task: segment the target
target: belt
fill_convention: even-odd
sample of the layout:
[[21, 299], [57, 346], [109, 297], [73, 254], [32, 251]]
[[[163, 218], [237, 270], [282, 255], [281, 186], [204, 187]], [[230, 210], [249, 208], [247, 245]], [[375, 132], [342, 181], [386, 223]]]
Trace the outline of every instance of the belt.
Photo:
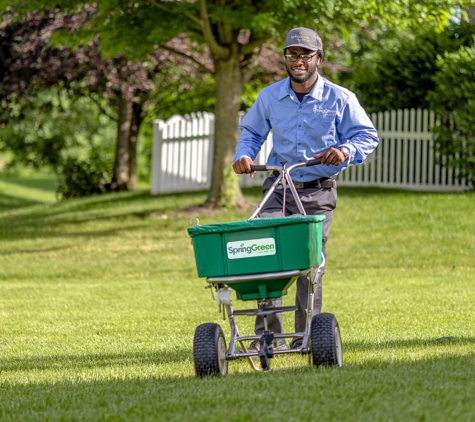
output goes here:
[[[307, 182], [303, 182], [293, 181], [294, 186], [298, 189], [307, 189], [314, 188], [325, 189], [329, 189], [336, 188], [337, 184], [335, 180], [331, 178], [320, 178]], [[273, 171], [272, 176], [278, 176], [280, 172]]]

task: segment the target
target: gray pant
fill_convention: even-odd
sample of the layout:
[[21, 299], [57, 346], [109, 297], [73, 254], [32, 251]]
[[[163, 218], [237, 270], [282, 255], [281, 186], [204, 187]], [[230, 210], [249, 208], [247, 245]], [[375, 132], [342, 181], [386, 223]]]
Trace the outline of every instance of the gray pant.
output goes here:
[[[337, 189], [324, 189], [312, 188], [310, 189], [298, 189], [300, 199], [307, 215], [313, 215], [322, 214], [326, 216], [323, 226], [323, 240], [322, 249], [326, 261], [326, 244], [329, 236], [332, 219], [337, 200]], [[305, 330], [307, 300], [308, 296], [308, 281], [307, 277], [298, 277], [296, 284], [296, 303], [297, 309], [295, 313], [295, 331], [300, 332]], [[262, 217], [282, 216], [284, 193], [283, 189], [276, 189], [263, 208], [261, 214]], [[325, 266], [317, 277], [313, 314], [321, 313], [322, 303], [322, 278], [325, 271]], [[284, 333], [282, 315], [282, 313], [267, 315], [268, 329], [276, 333]], [[285, 216], [289, 215], [300, 214], [297, 206], [289, 189], [287, 189], [285, 201]], [[263, 317], [256, 317], [255, 332], [258, 335], [264, 331], [264, 321]], [[270, 188], [276, 177], [270, 176], [264, 183], [262, 188], [264, 193]], [[282, 299], [277, 299], [273, 301], [275, 306], [282, 306]]]

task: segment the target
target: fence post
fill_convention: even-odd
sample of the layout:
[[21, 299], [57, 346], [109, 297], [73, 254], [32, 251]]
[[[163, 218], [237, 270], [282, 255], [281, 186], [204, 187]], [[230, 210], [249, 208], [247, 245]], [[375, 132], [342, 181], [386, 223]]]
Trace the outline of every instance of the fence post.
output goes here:
[[165, 122], [159, 119], [153, 120], [153, 137], [152, 152], [152, 156], [151, 187], [151, 194], [154, 195], [160, 193], [160, 177], [162, 157], [162, 133], [164, 128]]

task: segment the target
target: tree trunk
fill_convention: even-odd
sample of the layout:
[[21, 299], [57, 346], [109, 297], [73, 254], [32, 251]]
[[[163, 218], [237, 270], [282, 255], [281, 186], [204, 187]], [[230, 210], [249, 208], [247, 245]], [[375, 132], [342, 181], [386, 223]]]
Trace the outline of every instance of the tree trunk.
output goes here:
[[132, 109], [132, 120], [130, 129], [129, 133], [128, 146], [128, 180], [127, 187], [129, 191], [135, 191], [137, 187], [137, 161], [138, 139], [139, 132], [142, 121], [143, 108], [141, 104], [134, 103]]
[[470, 23], [474, 24], [475, 22], [475, 6], [469, 6], [467, 10], [468, 19]]
[[211, 208], [228, 207], [239, 207], [243, 201], [242, 193], [238, 184], [238, 177], [233, 172], [231, 167], [233, 160], [234, 151], [238, 136], [238, 114], [240, 110], [241, 98], [244, 84], [241, 66], [237, 57], [232, 57], [228, 60], [215, 60], [215, 74], [217, 93], [217, 98], [215, 110], [215, 125], [214, 142], [213, 165], [211, 185], [205, 207]]
[[122, 97], [121, 96], [119, 103], [119, 110], [118, 133], [116, 147], [116, 151], [111, 188], [114, 191], [128, 190], [129, 174], [129, 142], [132, 119], [132, 102]]

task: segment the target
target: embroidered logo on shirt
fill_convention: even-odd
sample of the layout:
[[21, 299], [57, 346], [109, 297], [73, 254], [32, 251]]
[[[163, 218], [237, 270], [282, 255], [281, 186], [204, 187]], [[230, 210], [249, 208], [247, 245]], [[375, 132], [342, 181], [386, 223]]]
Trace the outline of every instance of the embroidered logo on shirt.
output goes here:
[[336, 111], [331, 109], [326, 109], [318, 108], [315, 104], [313, 108], [313, 113], [317, 113], [318, 112], [325, 115], [335, 115], [336, 113]]

